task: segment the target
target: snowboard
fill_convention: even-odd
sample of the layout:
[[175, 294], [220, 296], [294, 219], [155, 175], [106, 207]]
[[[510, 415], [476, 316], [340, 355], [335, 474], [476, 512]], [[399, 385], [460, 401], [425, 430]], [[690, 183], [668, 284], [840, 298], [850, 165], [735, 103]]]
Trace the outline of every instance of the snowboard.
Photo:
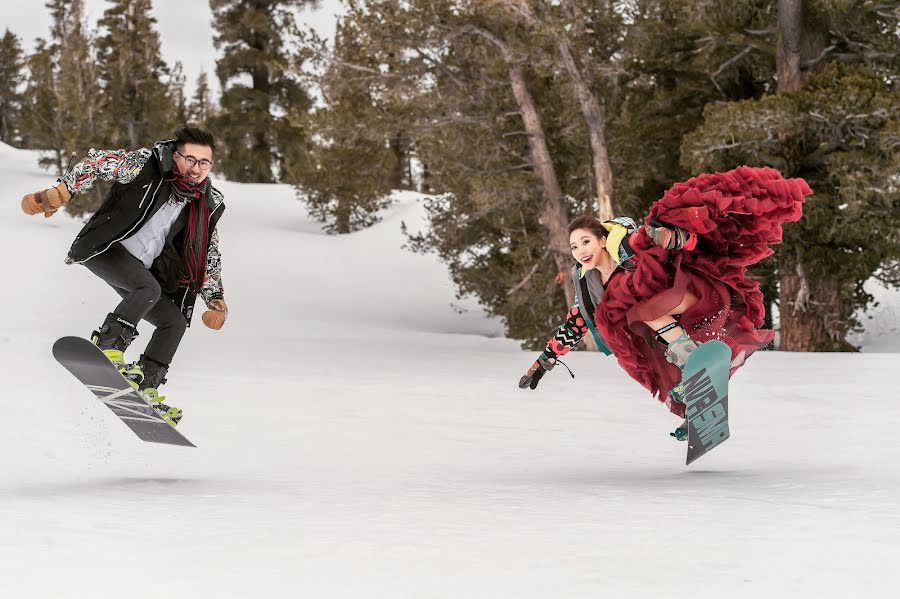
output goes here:
[[195, 447], [192, 443], [161, 417], [152, 406], [136, 391], [99, 348], [86, 339], [71, 336], [60, 338], [54, 343], [52, 351], [55, 359], [82, 383], [142, 440], [146, 442]]
[[728, 419], [728, 387], [731, 357], [731, 350], [728, 345], [720, 341], [710, 341], [702, 344], [690, 354], [683, 371], [684, 401], [686, 405], [685, 415], [688, 422], [688, 446], [686, 464], [690, 464], [728, 439], [730, 435]]

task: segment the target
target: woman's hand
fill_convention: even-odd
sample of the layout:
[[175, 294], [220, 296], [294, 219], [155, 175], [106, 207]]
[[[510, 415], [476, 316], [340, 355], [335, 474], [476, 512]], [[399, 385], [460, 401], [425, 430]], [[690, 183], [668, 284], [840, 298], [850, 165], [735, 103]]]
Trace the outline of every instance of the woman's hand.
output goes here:
[[668, 250], [678, 250], [685, 249], [690, 250], [696, 248], [697, 237], [680, 228], [657, 222], [643, 226], [645, 232], [657, 246], [661, 247]]
[[542, 353], [524, 375], [520, 379], [519, 384], [519, 388], [525, 389], [527, 387], [533, 390], [536, 388], [541, 378], [556, 365], [556, 360], [552, 358], [545, 358]]

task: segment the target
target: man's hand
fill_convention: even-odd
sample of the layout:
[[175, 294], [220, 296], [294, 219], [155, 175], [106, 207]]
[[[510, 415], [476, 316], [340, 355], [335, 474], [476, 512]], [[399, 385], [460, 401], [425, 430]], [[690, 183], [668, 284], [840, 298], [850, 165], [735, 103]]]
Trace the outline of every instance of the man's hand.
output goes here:
[[72, 195], [64, 182], [60, 182], [57, 186], [25, 195], [22, 200], [21, 205], [23, 212], [30, 215], [41, 213], [47, 218], [55, 214], [58, 209], [72, 198]]
[[527, 387], [533, 390], [536, 388], [541, 378], [550, 370], [555, 366], [556, 362], [555, 358], [545, 358], [543, 354], [538, 358], [520, 379], [519, 384], [519, 388], [524, 389]]
[[228, 314], [228, 309], [226, 304], [223, 299], [214, 299], [209, 302], [208, 306], [210, 309], [203, 314], [202, 319], [203, 323], [208, 327], [215, 330], [219, 330], [223, 326]]

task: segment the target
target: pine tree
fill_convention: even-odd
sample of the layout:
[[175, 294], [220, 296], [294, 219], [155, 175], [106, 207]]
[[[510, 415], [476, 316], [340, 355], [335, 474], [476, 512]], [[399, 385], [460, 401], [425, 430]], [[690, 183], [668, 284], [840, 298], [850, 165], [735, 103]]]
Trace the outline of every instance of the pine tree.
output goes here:
[[[27, 60], [28, 73], [22, 117], [22, 139], [25, 146], [47, 150], [51, 153], [42, 159], [40, 163], [55, 166], [57, 173], [61, 175], [70, 153], [85, 152], [96, 140], [100, 89], [97, 85], [96, 63], [93, 56], [92, 41], [83, 21], [83, 0], [51, 0], [46, 4], [53, 22], [50, 42], [38, 39], [35, 51]], [[73, 209], [77, 210], [78, 204], [72, 203]]]
[[[861, 284], [879, 267], [892, 280], [896, 242], [894, 188], [887, 175], [897, 170], [896, 123], [886, 99], [896, 93], [898, 45], [896, 15], [886, 3], [848, 3], [844, 0], [817, 0], [804, 18], [802, 69], [809, 76], [830, 62], [853, 64], [869, 73], [831, 72], [828, 77], [867, 92], [857, 100], [872, 111], [864, 127], [851, 120], [867, 137], [855, 138], [853, 152], [836, 151], [815, 168], [786, 168], [785, 158], [767, 148], [751, 151], [760, 132], [782, 139], [791, 156], [808, 143], [825, 143], [808, 161], [829, 154], [827, 137], [812, 126], [802, 135], [777, 130], [765, 120], [780, 79], [776, 76], [777, 0], [722, 2], [686, 0], [637, 0], [626, 2], [497, 0], [475, 3], [455, 0], [349, 1], [343, 25], [361, 51], [338, 59], [347, 96], [368, 97], [377, 111], [364, 117], [367, 137], [391, 140], [401, 131], [426, 169], [433, 197], [426, 202], [429, 227], [409, 235], [413, 249], [434, 252], [447, 263], [460, 294], [474, 294], [491, 313], [504, 317], [509, 335], [541, 345], [558, 321], [565, 294], [556, 282], [572, 259], [558, 247], [558, 222], [582, 212], [596, 213], [601, 179], [591, 105], [601, 107], [618, 213], [640, 218], [667, 187], [702, 170], [730, 169], [743, 163], [779, 165], [785, 175], [806, 177], [817, 192], [855, 194], [853, 202], [807, 201], [807, 217], [832, 234], [824, 222], [841, 222], [841, 249], [825, 262], [821, 252], [832, 240], [804, 222], [786, 227], [783, 251], [808, 256], [849, 277], [840, 294], [844, 306], [821, 313], [847, 324], [835, 328], [839, 334], [852, 324], [853, 309], [862, 305]], [[786, 270], [774, 257], [753, 268], [768, 298], [775, 298]], [[877, 216], [877, 226], [856, 224], [864, 210], [841, 215], [817, 207], [863, 206]], [[826, 96], [818, 92], [816, 99], [794, 100], [794, 109], [805, 106], [813, 120]], [[328, 117], [345, 124], [337, 101], [313, 120]], [[849, 107], [850, 90], [831, 90], [835, 106]], [[340, 146], [334, 143], [333, 165], [347, 173]], [[867, 164], [877, 171], [872, 189], [863, 187]], [[747, 151], [709, 149], [729, 146], [747, 141]], [[858, 240], [866, 231], [879, 242]], [[807, 275], [817, 269], [804, 257]], [[832, 340], [815, 348], [841, 347]], [[815, 76], [817, 90], [827, 84]], [[825, 292], [816, 302], [830, 302]]]
[[[363, 86], [377, 103], [378, 118], [365, 121], [365, 127], [391, 141], [400, 131], [427, 170], [429, 187], [436, 195], [426, 203], [430, 228], [409, 233], [412, 248], [437, 253], [448, 265], [461, 294], [474, 293], [490, 312], [505, 317], [509, 333], [532, 343], [545, 342], [573, 293], [568, 273], [573, 260], [567, 248], [566, 221], [577, 213], [596, 210], [595, 172], [586, 120], [570, 73], [562, 63], [560, 42], [552, 33], [565, 30], [565, 15], [529, 2], [531, 13], [545, 19], [532, 26], [514, 2], [472, 3], [424, 0], [404, 3], [384, 1], [349, 2], [345, 20], [367, 60], [344, 65], [346, 83]], [[582, 68], [587, 42], [574, 34], [566, 40]], [[567, 192], [576, 193], [582, 200], [567, 198]]]
[[83, 151], [93, 145], [101, 133], [101, 109], [102, 91], [98, 83], [98, 70], [94, 47], [94, 41], [84, 21], [82, 0], [70, 0], [60, 3], [70, 5], [58, 17], [59, 28], [57, 49], [58, 87], [57, 105], [63, 126], [63, 141], [67, 151]]
[[[61, 174], [73, 156], [83, 157], [89, 148], [95, 147], [102, 142], [104, 135], [103, 115], [102, 111], [103, 91], [100, 86], [94, 39], [85, 22], [83, 0], [52, 0], [47, 4], [54, 19], [53, 40], [55, 87], [55, 107], [54, 122], [57, 136], [53, 160]], [[95, 210], [101, 204], [107, 185], [97, 185], [88, 193], [76, 195], [67, 205], [66, 210], [74, 214]]]
[[14, 144], [20, 142], [20, 116], [22, 104], [22, 92], [20, 88], [24, 79], [23, 69], [24, 63], [24, 57], [18, 38], [7, 29], [0, 42], [0, 140], [8, 144]]
[[292, 59], [284, 41], [295, 36], [294, 10], [308, 4], [311, 0], [210, 0], [216, 32], [215, 45], [223, 54], [217, 62], [217, 74], [221, 83], [220, 113], [213, 121], [224, 147], [216, 160], [227, 177], [237, 181], [271, 182], [301, 167], [306, 149], [306, 140], [302, 125], [310, 105], [309, 97], [290, 69]]
[[625, 32], [620, 67], [622, 74], [619, 102], [611, 128], [612, 159], [618, 199], [622, 212], [636, 217], [645, 214], [649, 206], [672, 184], [696, 174], [680, 162], [682, 138], [702, 123], [704, 106], [712, 102], [741, 100], [761, 96], [771, 84], [774, 61], [772, 53], [758, 49], [760, 36], [770, 26], [770, 14], [762, 2], [709, 2], [699, 5], [693, 0], [637, 0], [626, 15], [630, 24]]
[[815, 192], [806, 202], [803, 219], [795, 226], [786, 227], [778, 258], [782, 349], [809, 351], [849, 350], [846, 335], [856, 325], [855, 314], [872, 300], [862, 285], [880, 269], [889, 267], [900, 258], [900, 199], [894, 179], [897, 165], [896, 133], [900, 126], [900, 101], [895, 87], [898, 75], [897, 17], [874, 3], [808, 2], [780, 0], [771, 4], [772, 24], [779, 37], [771, 39], [770, 54], [778, 57], [770, 92], [758, 98], [707, 107], [702, 125], [684, 139], [682, 160], [696, 169], [710, 169], [744, 163], [777, 166], [785, 175], [805, 177]]
[[208, 83], [208, 78], [206, 72], [201, 72], [198, 77], [193, 97], [188, 106], [188, 120], [193, 123], [201, 127], [207, 128], [215, 114], [215, 108]]
[[[359, 40], [354, 38], [353, 31], [339, 23], [335, 37], [334, 57], [320, 82], [326, 106], [318, 110], [310, 122], [310, 137], [317, 140], [310, 152], [306, 168], [295, 169], [289, 174], [298, 184], [298, 194], [308, 205], [312, 214], [326, 225], [326, 230], [343, 234], [371, 225], [378, 220], [378, 212], [389, 203], [388, 194], [395, 183], [398, 163], [397, 153], [377, 124], [380, 110], [378, 103], [365, 85], [359, 85], [356, 79], [359, 73], [343, 65], [348, 64], [365, 64], [369, 62]], [[368, 63], [367, 68], [378, 66]]]
[[26, 87], [23, 93], [23, 100], [21, 132], [23, 146], [32, 149], [47, 149], [55, 147], [59, 140], [56, 125], [57, 120], [56, 81], [54, 62], [54, 50], [45, 39], [37, 39], [34, 51], [26, 59]]
[[168, 135], [174, 122], [172, 105], [173, 100], [164, 82], [168, 75], [168, 69], [161, 56], [159, 35], [155, 29], [156, 20], [151, 14], [151, 0], [109, 0], [109, 5], [98, 24], [104, 31], [97, 43], [100, 67], [100, 78], [105, 92], [103, 111], [106, 143], [121, 147], [138, 148]]
[[[681, 160], [682, 139], [702, 123], [704, 108], [710, 103], [758, 98], [771, 88], [775, 62], [773, 52], [762, 42], [772, 33], [769, 0], [736, 3], [710, 2], [699, 5], [692, 0], [639, 0], [631, 4], [625, 15], [630, 24], [625, 30], [619, 67], [621, 74], [617, 104], [610, 128], [611, 159], [616, 183], [616, 197], [623, 214], [639, 217], [676, 181], [683, 181], [699, 173]], [[750, 276], [761, 283], [763, 295], [772, 306], [777, 302], [777, 283], [774, 258], [769, 258], [750, 268]], [[771, 310], [767, 310], [764, 326], [772, 329]]]
[[188, 103], [185, 94], [185, 87], [186, 79], [183, 71], [183, 67], [181, 61], [176, 61], [169, 74], [168, 78], [168, 82], [166, 86], [171, 100], [171, 113], [169, 118], [169, 122], [173, 128], [188, 123], [190, 119]]

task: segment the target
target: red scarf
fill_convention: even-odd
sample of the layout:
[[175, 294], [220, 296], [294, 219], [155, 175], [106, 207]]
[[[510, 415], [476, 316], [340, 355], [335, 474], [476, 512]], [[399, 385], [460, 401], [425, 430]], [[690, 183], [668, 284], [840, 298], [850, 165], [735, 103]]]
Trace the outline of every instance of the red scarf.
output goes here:
[[179, 283], [186, 286], [193, 291], [199, 292], [205, 280], [209, 232], [208, 228], [210, 212], [206, 200], [206, 194], [210, 184], [208, 178], [198, 183], [191, 182], [182, 176], [176, 163], [173, 167], [172, 178], [166, 179], [171, 185], [173, 194], [177, 199], [188, 202], [188, 222], [184, 233], [182, 247], [182, 255], [185, 265], [185, 270], [180, 274]]

